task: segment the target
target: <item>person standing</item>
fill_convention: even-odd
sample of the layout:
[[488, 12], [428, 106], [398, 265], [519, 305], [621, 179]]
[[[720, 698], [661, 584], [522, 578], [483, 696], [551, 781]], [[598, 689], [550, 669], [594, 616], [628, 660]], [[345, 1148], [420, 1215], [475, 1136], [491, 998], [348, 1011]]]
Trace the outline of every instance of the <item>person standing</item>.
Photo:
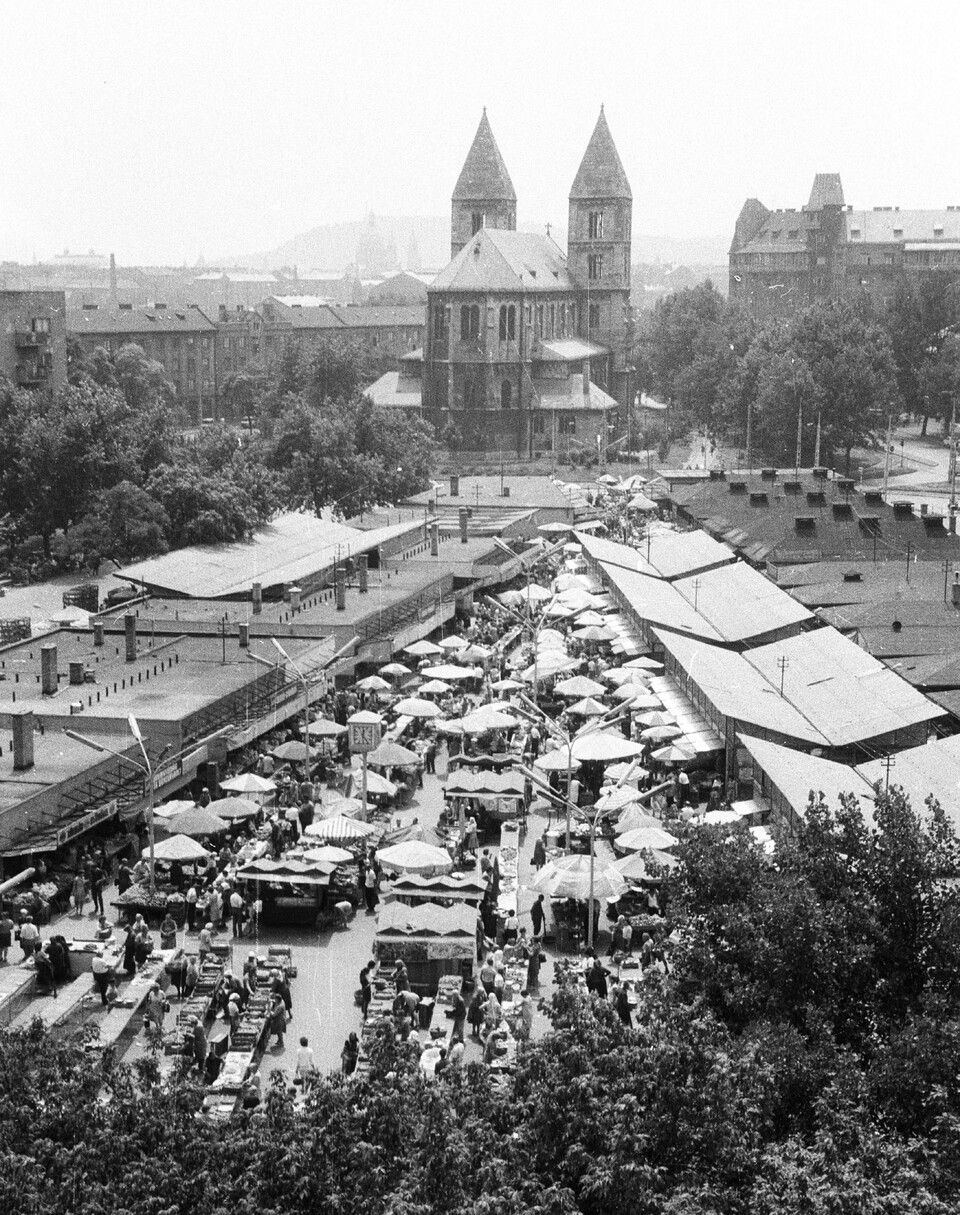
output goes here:
[[191, 1019], [191, 1026], [189, 1042], [194, 1062], [199, 1072], [203, 1070], [208, 1048], [207, 1040], [200, 1019], [194, 1015]]
[[6, 965], [8, 962], [8, 952], [12, 942], [15, 926], [14, 922], [6, 911], [0, 911], [0, 965]]
[[38, 946], [40, 935], [38, 927], [34, 924], [31, 916], [27, 915], [19, 927], [18, 934], [23, 954], [23, 960], [27, 961], [32, 957]]
[[108, 986], [112, 973], [112, 967], [103, 953], [95, 953], [92, 960], [92, 976], [94, 985], [101, 998], [102, 1005], [106, 1007], [109, 1003], [107, 993]]
[[82, 873], [78, 871], [73, 880], [71, 888], [71, 897], [73, 901], [77, 918], [81, 918], [86, 898], [86, 884]]
[[542, 938], [545, 925], [544, 895], [540, 894], [531, 908], [531, 916], [534, 938]]
[[208, 921], [200, 932], [198, 940], [198, 950], [200, 966], [202, 967], [208, 955], [212, 951], [213, 943], [212, 939], [213, 931], [213, 923]]
[[520, 1035], [524, 1040], [529, 1040], [532, 1029], [534, 1012], [533, 1005], [528, 989], [524, 988], [520, 994], [520, 1004], [519, 1008], [520, 1022]]
[[233, 933], [234, 938], [242, 936], [245, 908], [244, 900], [238, 889], [234, 889], [230, 897], [230, 907], [232, 919]]
[[378, 901], [376, 872], [373, 865], [367, 865], [364, 875], [364, 896], [368, 915], [374, 912]]
[[285, 1005], [279, 994], [275, 993], [270, 1009], [269, 1018], [269, 1035], [276, 1035], [277, 1041], [277, 1046], [280, 1050], [284, 1050], [284, 1037], [287, 1021]]
[[538, 870], [546, 864], [546, 853], [545, 836], [539, 836], [534, 845], [532, 861], [534, 869]]
[[211, 922], [210, 928], [215, 931], [219, 931], [221, 923], [223, 906], [220, 891], [215, 885], [208, 896], [207, 913]]
[[467, 1013], [467, 1008], [461, 992], [457, 991], [454, 998], [451, 1011], [453, 1024], [451, 1034], [452, 1038], [463, 1037], [465, 1024]]
[[345, 1041], [341, 1056], [343, 1074], [347, 1076], [352, 1075], [356, 1070], [359, 1057], [359, 1041], [356, 1032], [351, 1031], [348, 1037]]
[[90, 885], [94, 908], [95, 912], [101, 915], [105, 914], [103, 892], [106, 882], [106, 877], [103, 868], [96, 861], [90, 871]]
[[615, 983], [612, 988], [613, 1002], [616, 1011], [621, 1023], [629, 1027], [632, 1026], [632, 1018], [628, 995], [626, 989], [622, 983]]
[[197, 909], [197, 905], [199, 897], [196, 885], [194, 882], [189, 888], [185, 897], [186, 908], [187, 928], [187, 932], [193, 932], [195, 928]]
[[299, 1041], [299, 1047], [297, 1052], [295, 1068], [295, 1077], [300, 1080], [304, 1094], [308, 1093], [313, 1086], [318, 1075], [313, 1049], [309, 1047], [308, 1037], [302, 1036]]

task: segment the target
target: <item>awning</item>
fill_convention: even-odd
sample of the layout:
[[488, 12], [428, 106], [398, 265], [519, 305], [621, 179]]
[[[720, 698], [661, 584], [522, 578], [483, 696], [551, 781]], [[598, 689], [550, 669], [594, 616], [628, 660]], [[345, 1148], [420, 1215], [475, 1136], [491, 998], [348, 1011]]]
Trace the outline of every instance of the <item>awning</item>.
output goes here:
[[100, 806], [70, 818], [63, 819], [58, 823], [34, 834], [0, 851], [0, 857], [16, 857], [39, 853], [51, 853], [116, 815], [117, 811], [117, 803], [115, 799]]

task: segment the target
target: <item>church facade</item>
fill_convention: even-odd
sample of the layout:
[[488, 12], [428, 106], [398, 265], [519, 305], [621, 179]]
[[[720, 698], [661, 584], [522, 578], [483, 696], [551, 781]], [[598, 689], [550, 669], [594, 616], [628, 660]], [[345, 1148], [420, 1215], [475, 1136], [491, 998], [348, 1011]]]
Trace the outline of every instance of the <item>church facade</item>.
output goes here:
[[565, 253], [550, 236], [516, 231], [516, 194], [485, 112], [453, 193], [451, 212], [451, 261], [428, 286], [424, 347], [402, 357], [399, 371], [386, 374], [367, 390], [377, 404], [417, 410], [460, 449], [515, 456], [593, 454], [606, 449], [622, 430], [620, 411], [630, 401], [630, 265], [632, 193], [602, 109], [569, 194], [568, 243]]

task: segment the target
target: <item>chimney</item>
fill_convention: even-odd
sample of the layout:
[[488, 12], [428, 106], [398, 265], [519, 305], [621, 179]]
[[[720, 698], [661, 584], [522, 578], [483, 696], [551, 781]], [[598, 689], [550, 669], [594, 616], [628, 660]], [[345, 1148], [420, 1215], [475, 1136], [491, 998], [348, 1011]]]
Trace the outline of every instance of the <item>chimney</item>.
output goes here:
[[260, 614], [262, 610], [262, 585], [258, 582], [252, 583], [252, 604], [253, 614]]
[[290, 600], [291, 610], [295, 613], [299, 612], [300, 608], [301, 594], [301, 588], [298, 586], [292, 586], [290, 589]]
[[115, 257], [111, 252], [109, 263], [109, 280], [110, 298], [112, 306], [116, 308], [118, 305], [118, 293]]
[[429, 498], [427, 505], [428, 514], [435, 515], [437, 507], [436, 500], [435, 498]]
[[511, 491], [510, 486], [505, 485], [502, 487], [501, 496], [505, 498], [510, 497]]
[[56, 693], [58, 689], [57, 648], [55, 644], [49, 644], [41, 647], [41, 678], [42, 694], [49, 695]]
[[430, 553], [433, 558], [439, 556], [439, 521], [435, 520], [430, 523], [429, 529], [430, 539]]
[[104, 622], [96, 619], [93, 623], [93, 643], [95, 647], [102, 647], [104, 644]]
[[462, 545], [468, 543], [468, 519], [469, 517], [467, 508], [461, 507], [458, 512], [459, 522], [460, 537]]
[[31, 768], [34, 763], [34, 736], [35, 720], [33, 712], [29, 710], [11, 713], [11, 719], [13, 742], [13, 767], [15, 771], [22, 771]]
[[128, 662], [134, 662], [137, 657], [137, 649], [136, 616], [132, 613], [128, 613], [124, 616], [125, 636], [125, 660]]
[[359, 593], [364, 594], [368, 593], [368, 555], [364, 553], [358, 556], [358, 575]]
[[82, 685], [84, 681], [84, 665], [82, 661], [71, 660], [69, 663], [69, 681], [70, 685]]
[[451, 474], [450, 479], [450, 497], [459, 497], [459, 475], [455, 474]]
[[953, 582], [951, 586], [951, 600], [952, 606], [956, 609], [960, 609], [960, 573], [955, 573]]
[[249, 642], [249, 624], [245, 622], [240, 622], [238, 628], [239, 648], [248, 648]]
[[345, 571], [337, 570], [335, 585], [336, 611], [344, 611], [346, 607], [346, 576]]

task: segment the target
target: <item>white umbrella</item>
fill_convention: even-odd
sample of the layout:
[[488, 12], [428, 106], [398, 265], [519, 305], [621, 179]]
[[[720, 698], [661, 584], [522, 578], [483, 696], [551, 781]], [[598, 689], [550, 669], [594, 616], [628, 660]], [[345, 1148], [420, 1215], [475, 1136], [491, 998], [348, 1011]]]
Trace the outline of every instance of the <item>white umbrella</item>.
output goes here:
[[379, 829], [374, 826], [343, 815], [337, 815], [314, 823], [307, 829], [307, 833], [313, 837], [326, 840], [331, 842], [363, 840], [375, 833]]
[[244, 793], [265, 793], [275, 789], [275, 783], [255, 773], [244, 773], [220, 782], [221, 789], [233, 792]]
[[308, 727], [308, 733], [311, 738], [326, 738], [338, 736], [346, 732], [347, 727], [326, 719], [321, 718], [310, 723]]
[[684, 732], [675, 724], [673, 725], [659, 725], [647, 727], [642, 731], [640, 736], [642, 740], [647, 741], [665, 742], [681, 736]]
[[602, 685], [586, 676], [581, 675], [568, 678], [559, 682], [555, 686], [555, 691], [561, 695], [576, 698], [603, 696], [606, 690]]
[[627, 510], [645, 512], [651, 512], [658, 509], [657, 504], [645, 495], [638, 493], [633, 496], [627, 504]]
[[621, 734], [598, 730], [573, 739], [573, 756], [582, 761], [595, 761], [604, 762], [625, 759], [641, 754], [643, 749], [639, 744], [627, 739]]
[[603, 678], [608, 682], [620, 686], [631, 684], [644, 688], [648, 688], [650, 675], [639, 670], [620, 667], [618, 668], [610, 668], [603, 672]]
[[303, 859], [309, 862], [339, 865], [354, 860], [353, 854], [347, 850], [333, 845], [324, 845], [317, 848], [311, 849], [303, 854]]
[[[182, 834], [178, 834], [156, 843], [154, 849], [155, 859], [167, 862], [177, 861], [186, 862], [205, 859], [210, 855], [207, 849], [188, 836]], [[149, 857], [150, 850], [149, 846], [142, 851], [142, 857]]]
[[658, 825], [637, 828], [621, 833], [617, 839], [617, 846], [625, 850], [636, 851], [654, 848], [665, 849], [678, 845], [679, 840]]
[[604, 716], [610, 709], [593, 698], [588, 696], [574, 703], [566, 711], [577, 716], [588, 717]]
[[416, 657], [428, 657], [441, 654], [443, 651], [439, 646], [426, 640], [419, 640], [404, 648], [404, 652], [412, 655]]
[[433, 679], [424, 682], [418, 689], [419, 695], [441, 695], [452, 691], [452, 685], [441, 680]]
[[206, 809], [221, 819], [229, 821], [252, 818], [261, 813], [262, 807], [258, 804], [246, 798], [238, 797], [228, 797], [212, 801]]
[[154, 811], [154, 815], [156, 819], [161, 820], [163, 826], [166, 827], [167, 821], [172, 819], [177, 815], [185, 811], [193, 808], [195, 804], [192, 800], [179, 799], [157, 806]]
[[528, 682], [532, 682], [535, 677], [539, 680], [552, 677], [561, 672], [572, 670], [579, 665], [578, 660], [558, 651], [545, 651], [543, 655], [538, 655], [536, 670], [533, 664], [521, 673], [521, 678]]
[[627, 832], [645, 828], [659, 828], [661, 825], [657, 819], [645, 811], [641, 807], [634, 804], [626, 808], [615, 825], [614, 830], [617, 835], [621, 835]]
[[437, 666], [424, 668], [421, 674], [430, 679], [434, 678], [446, 681], [467, 679], [477, 677], [480, 672], [474, 667], [460, 667], [450, 664], [442, 664]]
[[616, 639], [617, 633], [612, 629], [605, 625], [593, 625], [582, 628], [576, 629], [572, 635], [579, 640], [599, 642], [602, 641], [610, 641]]
[[657, 695], [642, 690], [631, 684], [626, 684], [617, 689], [613, 694], [614, 698], [628, 703], [633, 710], [642, 711], [662, 708], [662, 702]]
[[537, 639], [538, 645], [538, 650], [553, 650], [565, 648], [565, 638], [559, 631], [549, 628], [545, 628], [540, 631]]
[[671, 742], [652, 753], [653, 758], [661, 762], [671, 762], [680, 763], [689, 762], [695, 758], [695, 752], [677, 743]]
[[553, 599], [553, 593], [545, 588], [535, 583], [531, 583], [529, 586], [517, 591], [524, 603], [532, 603], [545, 602]]
[[415, 765], [419, 765], [421, 758], [417, 753], [402, 746], [390, 740], [383, 740], [376, 748], [367, 755], [367, 763], [380, 767], [401, 767]]
[[[590, 857], [580, 854], [572, 854], [544, 866], [535, 877], [530, 886], [546, 893], [552, 898], [569, 898], [585, 900], [591, 896]], [[615, 897], [622, 893], [626, 883], [622, 875], [610, 865], [604, 865], [595, 859], [593, 867], [593, 896], [597, 899]]]
[[69, 606], [61, 609], [50, 616], [50, 621], [57, 623], [65, 623], [88, 624], [91, 619], [95, 614], [77, 606]]
[[[396, 796], [397, 785], [375, 772], [367, 771], [367, 790], [368, 794], [384, 795], [390, 797]], [[353, 783], [353, 787], [357, 792], [363, 788], [363, 778], [362, 771], [358, 769], [350, 772]]]
[[468, 648], [469, 642], [458, 636], [454, 635], [449, 637], [440, 639], [437, 644], [444, 651], [452, 652]]
[[513, 728], [518, 725], [517, 719], [511, 715], [498, 710], [490, 711], [488, 705], [463, 717], [461, 721], [461, 725], [465, 733], [472, 734], [495, 730], [503, 730]]
[[561, 603], [555, 602], [546, 609], [545, 615], [552, 619], [559, 619], [570, 618], [575, 614], [573, 609], [565, 606]]
[[499, 692], [521, 690], [525, 685], [521, 682], [510, 678], [507, 678], [496, 681], [490, 685], [492, 689]]
[[618, 781], [636, 779], [647, 775], [646, 770], [635, 760], [619, 763], [613, 765], [606, 769], [606, 776], [611, 779]]
[[645, 727], [664, 726], [675, 725], [675, 719], [673, 715], [665, 710], [652, 710], [637, 714], [636, 720]]
[[355, 683], [356, 689], [364, 691], [391, 691], [391, 684], [386, 680], [377, 675], [371, 675]]
[[597, 483], [606, 486], [613, 486], [617, 484], [617, 478], [609, 473], [604, 473], [596, 478]]
[[647, 863], [639, 852], [633, 852], [615, 861], [613, 866], [626, 880], [641, 881], [650, 876]]
[[606, 812], [617, 811], [635, 802], [642, 796], [638, 790], [629, 786], [611, 788], [601, 794], [595, 805], [596, 810]]
[[430, 719], [442, 716], [442, 710], [434, 702], [413, 697], [399, 700], [394, 706], [395, 711], [402, 716]]
[[391, 662], [380, 667], [380, 674], [397, 677], [405, 675], [409, 675], [413, 673], [410, 669], [401, 663], [397, 662]]
[[664, 664], [648, 656], [641, 656], [634, 658], [623, 664], [627, 668], [642, 670], [646, 670], [652, 672], [662, 671]]
[[578, 627], [585, 627], [593, 625], [602, 627], [605, 623], [604, 618], [599, 612], [592, 608], [587, 608], [577, 614], [577, 623]]
[[[539, 770], [548, 772], [553, 771], [564, 772], [568, 771], [568, 749], [564, 747], [539, 755], [532, 765]], [[575, 756], [570, 765], [571, 771], [577, 771], [581, 763]]]

